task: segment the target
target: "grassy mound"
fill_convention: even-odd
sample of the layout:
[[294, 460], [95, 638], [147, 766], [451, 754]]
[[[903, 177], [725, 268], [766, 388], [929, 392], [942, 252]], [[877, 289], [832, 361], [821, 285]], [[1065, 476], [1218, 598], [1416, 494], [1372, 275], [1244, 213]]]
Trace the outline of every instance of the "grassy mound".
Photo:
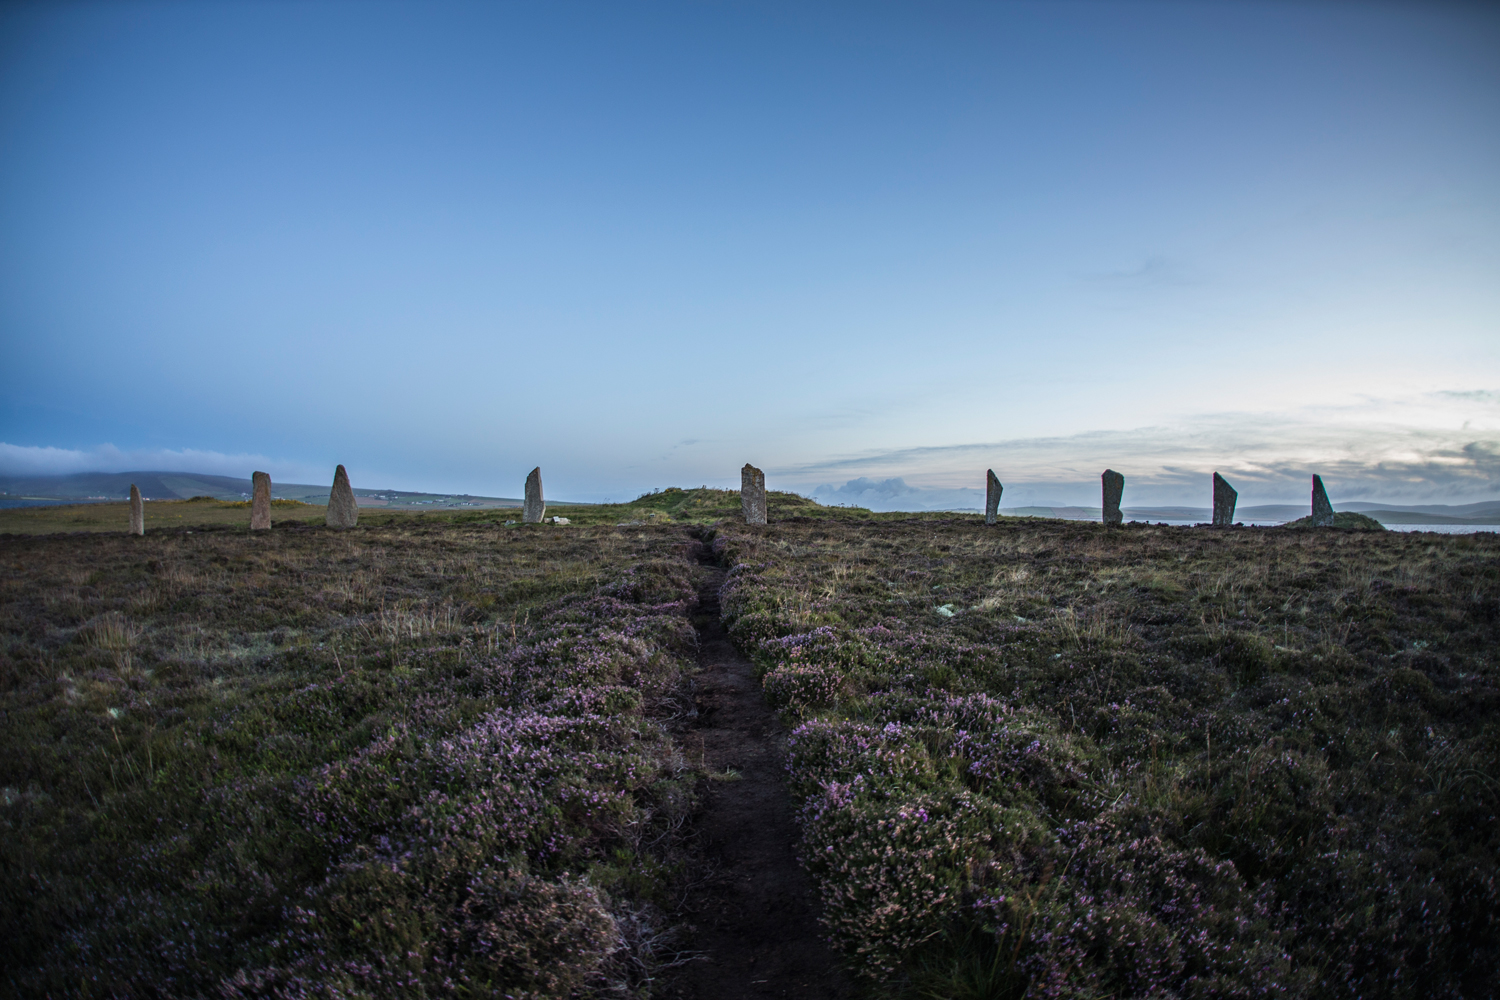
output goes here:
[[[1365, 515], [1355, 512], [1335, 512], [1332, 527], [1346, 530], [1367, 531], [1383, 531], [1388, 530], [1378, 521]], [[1286, 528], [1305, 529], [1315, 527], [1312, 516], [1308, 516], [1289, 522], [1281, 526]]]
[[[739, 491], [706, 488], [688, 489], [673, 487], [647, 493], [628, 503], [584, 506], [548, 505], [548, 515], [559, 514], [576, 524], [665, 523], [710, 523], [725, 519], [737, 519], [743, 515]], [[768, 519], [773, 521], [802, 516], [871, 516], [869, 511], [859, 509], [827, 508], [810, 499], [789, 492], [767, 491]]]

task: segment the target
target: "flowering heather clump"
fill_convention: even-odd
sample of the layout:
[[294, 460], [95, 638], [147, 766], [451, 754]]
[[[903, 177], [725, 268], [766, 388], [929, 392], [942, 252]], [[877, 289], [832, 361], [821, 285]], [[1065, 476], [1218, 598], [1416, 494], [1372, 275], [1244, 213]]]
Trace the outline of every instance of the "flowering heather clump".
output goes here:
[[691, 539], [675, 529], [638, 533], [605, 529], [553, 533], [479, 526], [410, 530], [399, 525], [337, 533], [283, 525], [258, 538], [224, 530], [123, 540], [105, 537], [6, 541], [4, 788], [0, 917], [6, 983], [14, 993], [62, 996], [504, 996], [538, 998], [637, 990], [648, 978], [670, 928], [642, 926], [667, 921], [684, 857], [678, 832], [693, 807], [693, 773], [664, 725], [678, 709], [696, 638], [687, 616], [694, 598]]
[[764, 676], [762, 682], [767, 695], [774, 705], [802, 713], [833, 706], [844, 691], [844, 677], [836, 668], [819, 665], [789, 664], [777, 667]]
[[874, 992], [927, 997], [1488, 997], [1500, 992], [1500, 676], [1500, 541], [1493, 537], [1256, 530], [1223, 531], [1016, 521], [989, 528], [963, 518], [941, 523], [785, 521], [764, 531], [722, 527], [714, 546], [735, 567], [725, 588], [730, 631], [763, 668], [767, 696], [798, 720], [787, 756], [792, 791], [801, 803], [802, 855], [820, 893], [830, 939]]
[[756, 652], [762, 661], [780, 664], [799, 664], [814, 663], [836, 668], [846, 674], [858, 668], [871, 653], [871, 646], [861, 635], [825, 625], [805, 633], [789, 635], [760, 643]]
[[1005, 826], [1001, 813], [993, 804], [962, 790], [948, 794], [871, 794], [857, 782], [852, 786], [826, 788], [805, 807], [803, 855], [807, 868], [820, 882], [825, 924], [859, 970], [870, 976], [889, 976], [897, 970], [903, 957], [941, 933], [960, 908], [965, 887], [963, 874], [973, 858], [989, 855], [994, 837], [1003, 835]]

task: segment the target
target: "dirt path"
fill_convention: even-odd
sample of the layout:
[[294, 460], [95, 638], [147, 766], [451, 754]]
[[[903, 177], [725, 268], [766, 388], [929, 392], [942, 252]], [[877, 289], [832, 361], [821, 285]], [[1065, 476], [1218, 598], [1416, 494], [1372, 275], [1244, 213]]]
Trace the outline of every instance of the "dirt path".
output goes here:
[[699, 629], [701, 674], [696, 678], [697, 724], [683, 735], [688, 749], [717, 771], [732, 769], [742, 776], [740, 781], [712, 783], [698, 826], [707, 858], [716, 867], [716, 875], [698, 895], [687, 917], [697, 930], [688, 946], [707, 957], [680, 968], [665, 985], [665, 995], [683, 1000], [733, 1000], [774, 997], [826, 1000], [851, 997], [853, 992], [822, 938], [808, 879], [795, 858], [797, 831], [782, 769], [785, 731], [763, 699], [749, 662], [732, 644], [721, 622], [718, 594], [725, 572], [717, 567], [702, 587], [694, 625]]

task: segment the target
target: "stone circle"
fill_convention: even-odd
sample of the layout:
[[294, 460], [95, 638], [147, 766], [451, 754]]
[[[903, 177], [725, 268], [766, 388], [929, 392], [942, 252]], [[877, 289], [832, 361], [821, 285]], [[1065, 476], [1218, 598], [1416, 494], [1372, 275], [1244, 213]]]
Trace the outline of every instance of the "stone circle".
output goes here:
[[747, 463], [742, 469], [742, 484], [741, 495], [743, 515], [747, 524], [765, 525], [767, 521], [767, 501], [764, 472]]
[[1213, 507], [1212, 524], [1217, 527], [1232, 527], [1235, 507], [1237, 502], [1237, 492], [1216, 471], [1213, 475]]
[[129, 533], [136, 535], [144, 535], [144, 519], [143, 502], [140, 492], [135, 484], [130, 484]]
[[531, 471], [525, 482], [525, 486], [523, 510], [523, 523], [542, 523], [545, 516], [545, 505], [539, 465]]
[[1311, 506], [1312, 510], [1312, 525], [1317, 526], [1334, 526], [1334, 512], [1320, 476], [1315, 474], [1312, 478]]
[[1123, 524], [1123, 516], [1120, 505], [1122, 500], [1124, 479], [1123, 475], [1107, 468], [1102, 475], [1103, 523], [1109, 527]]
[[343, 529], [356, 527], [358, 512], [357, 506], [350, 482], [344, 466], [341, 464], [337, 466], [327, 509], [326, 524], [331, 527]]
[[250, 527], [251, 531], [271, 529], [271, 479], [266, 472], [255, 471], [252, 477], [253, 489], [251, 507]]

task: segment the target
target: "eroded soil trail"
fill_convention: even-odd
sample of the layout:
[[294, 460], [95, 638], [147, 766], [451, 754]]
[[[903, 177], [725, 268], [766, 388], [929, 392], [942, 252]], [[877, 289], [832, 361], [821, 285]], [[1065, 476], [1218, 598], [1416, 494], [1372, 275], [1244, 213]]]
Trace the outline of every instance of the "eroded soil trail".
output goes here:
[[715, 567], [702, 587], [694, 623], [699, 632], [701, 673], [695, 678], [696, 724], [682, 735], [687, 749], [715, 771], [735, 770], [740, 781], [713, 781], [697, 823], [706, 857], [716, 873], [691, 901], [688, 917], [695, 930], [688, 947], [706, 956], [679, 968], [664, 985], [666, 996], [688, 1000], [782, 997], [830, 1000], [852, 997], [853, 991], [823, 939], [809, 882], [796, 857], [797, 828], [784, 777], [785, 730], [764, 700], [749, 661], [733, 645], [720, 619], [719, 591], [725, 572]]

